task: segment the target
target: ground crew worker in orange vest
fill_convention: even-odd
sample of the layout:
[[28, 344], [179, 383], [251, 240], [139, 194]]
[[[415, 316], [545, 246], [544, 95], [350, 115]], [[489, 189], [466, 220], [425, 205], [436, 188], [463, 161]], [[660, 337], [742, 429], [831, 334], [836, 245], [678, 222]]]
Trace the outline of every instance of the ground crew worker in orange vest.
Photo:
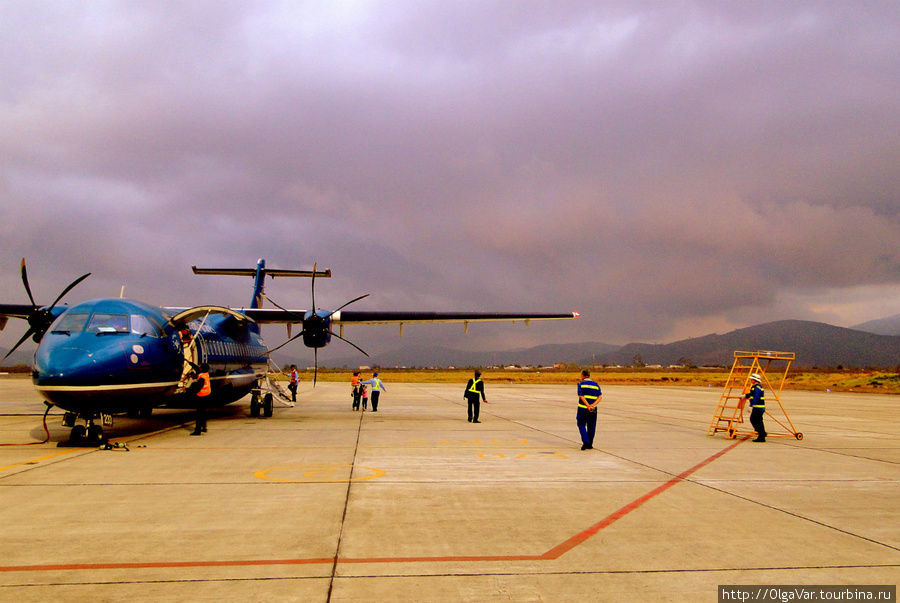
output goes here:
[[198, 436], [207, 431], [206, 420], [206, 406], [208, 397], [211, 395], [211, 384], [209, 372], [210, 368], [207, 363], [203, 363], [200, 367], [200, 372], [197, 378], [197, 382], [200, 386], [196, 393], [197, 403], [197, 415], [195, 429], [190, 435], [196, 435]]
[[351, 383], [352, 390], [351, 392], [352, 402], [352, 410], [359, 410], [362, 396], [362, 390], [360, 386], [361, 379], [360, 381], [359, 371], [354, 371]]
[[296, 365], [292, 363], [291, 369], [290, 379], [288, 388], [292, 395], [292, 402], [296, 402], [296, 398], [299, 381], [299, 376]]

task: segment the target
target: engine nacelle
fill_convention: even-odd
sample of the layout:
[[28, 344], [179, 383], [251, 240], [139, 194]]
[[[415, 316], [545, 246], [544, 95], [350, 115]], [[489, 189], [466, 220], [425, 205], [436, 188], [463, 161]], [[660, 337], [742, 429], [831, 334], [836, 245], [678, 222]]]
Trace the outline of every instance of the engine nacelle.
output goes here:
[[321, 310], [317, 312], [307, 311], [303, 320], [303, 341], [305, 346], [311, 348], [322, 348], [329, 344], [332, 338], [331, 326], [332, 322], [331, 317], [331, 312]]

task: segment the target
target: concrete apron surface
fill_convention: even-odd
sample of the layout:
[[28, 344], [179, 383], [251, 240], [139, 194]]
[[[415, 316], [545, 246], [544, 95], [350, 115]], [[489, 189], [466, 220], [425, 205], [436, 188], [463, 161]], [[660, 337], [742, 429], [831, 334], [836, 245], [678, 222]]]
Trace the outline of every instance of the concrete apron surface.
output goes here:
[[349, 384], [302, 384], [296, 407], [277, 406], [273, 418], [250, 418], [249, 398], [210, 414], [208, 434], [192, 438], [193, 414], [159, 409], [147, 420], [117, 419], [106, 435], [129, 449], [56, 448], [68, 435], [55, 409], [48, 418], [51, 441], [43, 445], [43, 406], [27, 380], [2, 377], [0, 387], [0, 601], [714, 601], [720, 585], [897, 584], [900, 573], [900, 425], [897, 396], [783, 392], [780, 399], [802, 441], [767, 422], [772, 437], [765, 443], [706, 434], [722, 391], [712, 388], [604, 386], [594, 450], [582, 451], [575, 420], [575, 387], [488, 383], [480, 424], [467, 423], [463, 385], [387, 383], [377, 413], [351, 411]]

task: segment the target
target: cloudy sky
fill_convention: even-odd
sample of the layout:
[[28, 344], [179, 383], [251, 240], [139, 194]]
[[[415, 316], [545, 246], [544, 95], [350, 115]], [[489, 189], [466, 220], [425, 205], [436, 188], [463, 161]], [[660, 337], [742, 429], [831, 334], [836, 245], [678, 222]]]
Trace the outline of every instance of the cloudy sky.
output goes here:
[[[261, 256], [271, 268], [332, 268], [333, 279], [317, 281], [316, 305], [333, 308], [363, 293], [373, 294], [353, 309], [580, 311], [580, 320], [529, 325], [473, 325], [465, 338], [460, 327], [409, 326], [400, 340], [394, 329], [357, 327], [344, 334], [373, 352], [428, 340], [465, 349], [492, 349], [560, 342], [665, 342], [792, 317], [845, 326], [900, 313], [900, 12], [896, 2], [670, 1], [650, 2], [437, 0], [316, 2], [234, 1], [101, 2], [0, 0], [0, 302], [26, 303], [18, 262], [26, 256], [32, 290], [44, 304], [81, 273], [94, 273], [66, 301], [120, 294], [162, 305], [247, 304], [251, 280], [193, 275], [189, 267], [252, 267]], [[282, 306], [309, 307], [309, 281], [275, 279], [266, 290]], [[25, 329], [11, 322], [0, 339], [9, 348]], [[347, 356], [353, 350], [338, 342], [324, 353]], [[272, 346], [284, 337], [280, 329], [266, 335]]]

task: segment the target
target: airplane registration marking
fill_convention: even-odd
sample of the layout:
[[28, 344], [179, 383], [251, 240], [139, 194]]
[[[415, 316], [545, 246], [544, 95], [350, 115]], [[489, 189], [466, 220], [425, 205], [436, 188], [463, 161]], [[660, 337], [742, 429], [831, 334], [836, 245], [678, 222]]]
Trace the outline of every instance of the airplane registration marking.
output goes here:
[[541, 554], [507, 555], [476, 555], [405, 557], [335, 558], [306, 558], [254, 560], [188, 561], [57, 564], [10, 566], [0, 566], [0, 572], [30, 572], [86, 570], [90, 571], [120, 569], [178, 568], [203, 567], [238, 567], [350, 563], [355, 564], [390, 563], [457, 562], [464, 561], [479, 562], [514, 561], [553, 561], [580, 545], [600, 531], [681, 482], [749, 439], [744, 437], [627, 504], [596, 523]]
[[[301, 465], [276, 467], [255, 472], [253, 476], [263, 480], [290, 483], [335, 483], [353, 481], [361, 481], [385, 476], [385, 471], [380, 469], [353, 465], [340, 465], [324, 464], [322, 465]], [[288, 478], [271, 477], [270, 473], [277, 471], [291, 471], [300, 473], [300, 477]], [[360, 470], [371, 472], [371, 474], [354, 477], [341, 477], [341, 474], [352, 475]]]

